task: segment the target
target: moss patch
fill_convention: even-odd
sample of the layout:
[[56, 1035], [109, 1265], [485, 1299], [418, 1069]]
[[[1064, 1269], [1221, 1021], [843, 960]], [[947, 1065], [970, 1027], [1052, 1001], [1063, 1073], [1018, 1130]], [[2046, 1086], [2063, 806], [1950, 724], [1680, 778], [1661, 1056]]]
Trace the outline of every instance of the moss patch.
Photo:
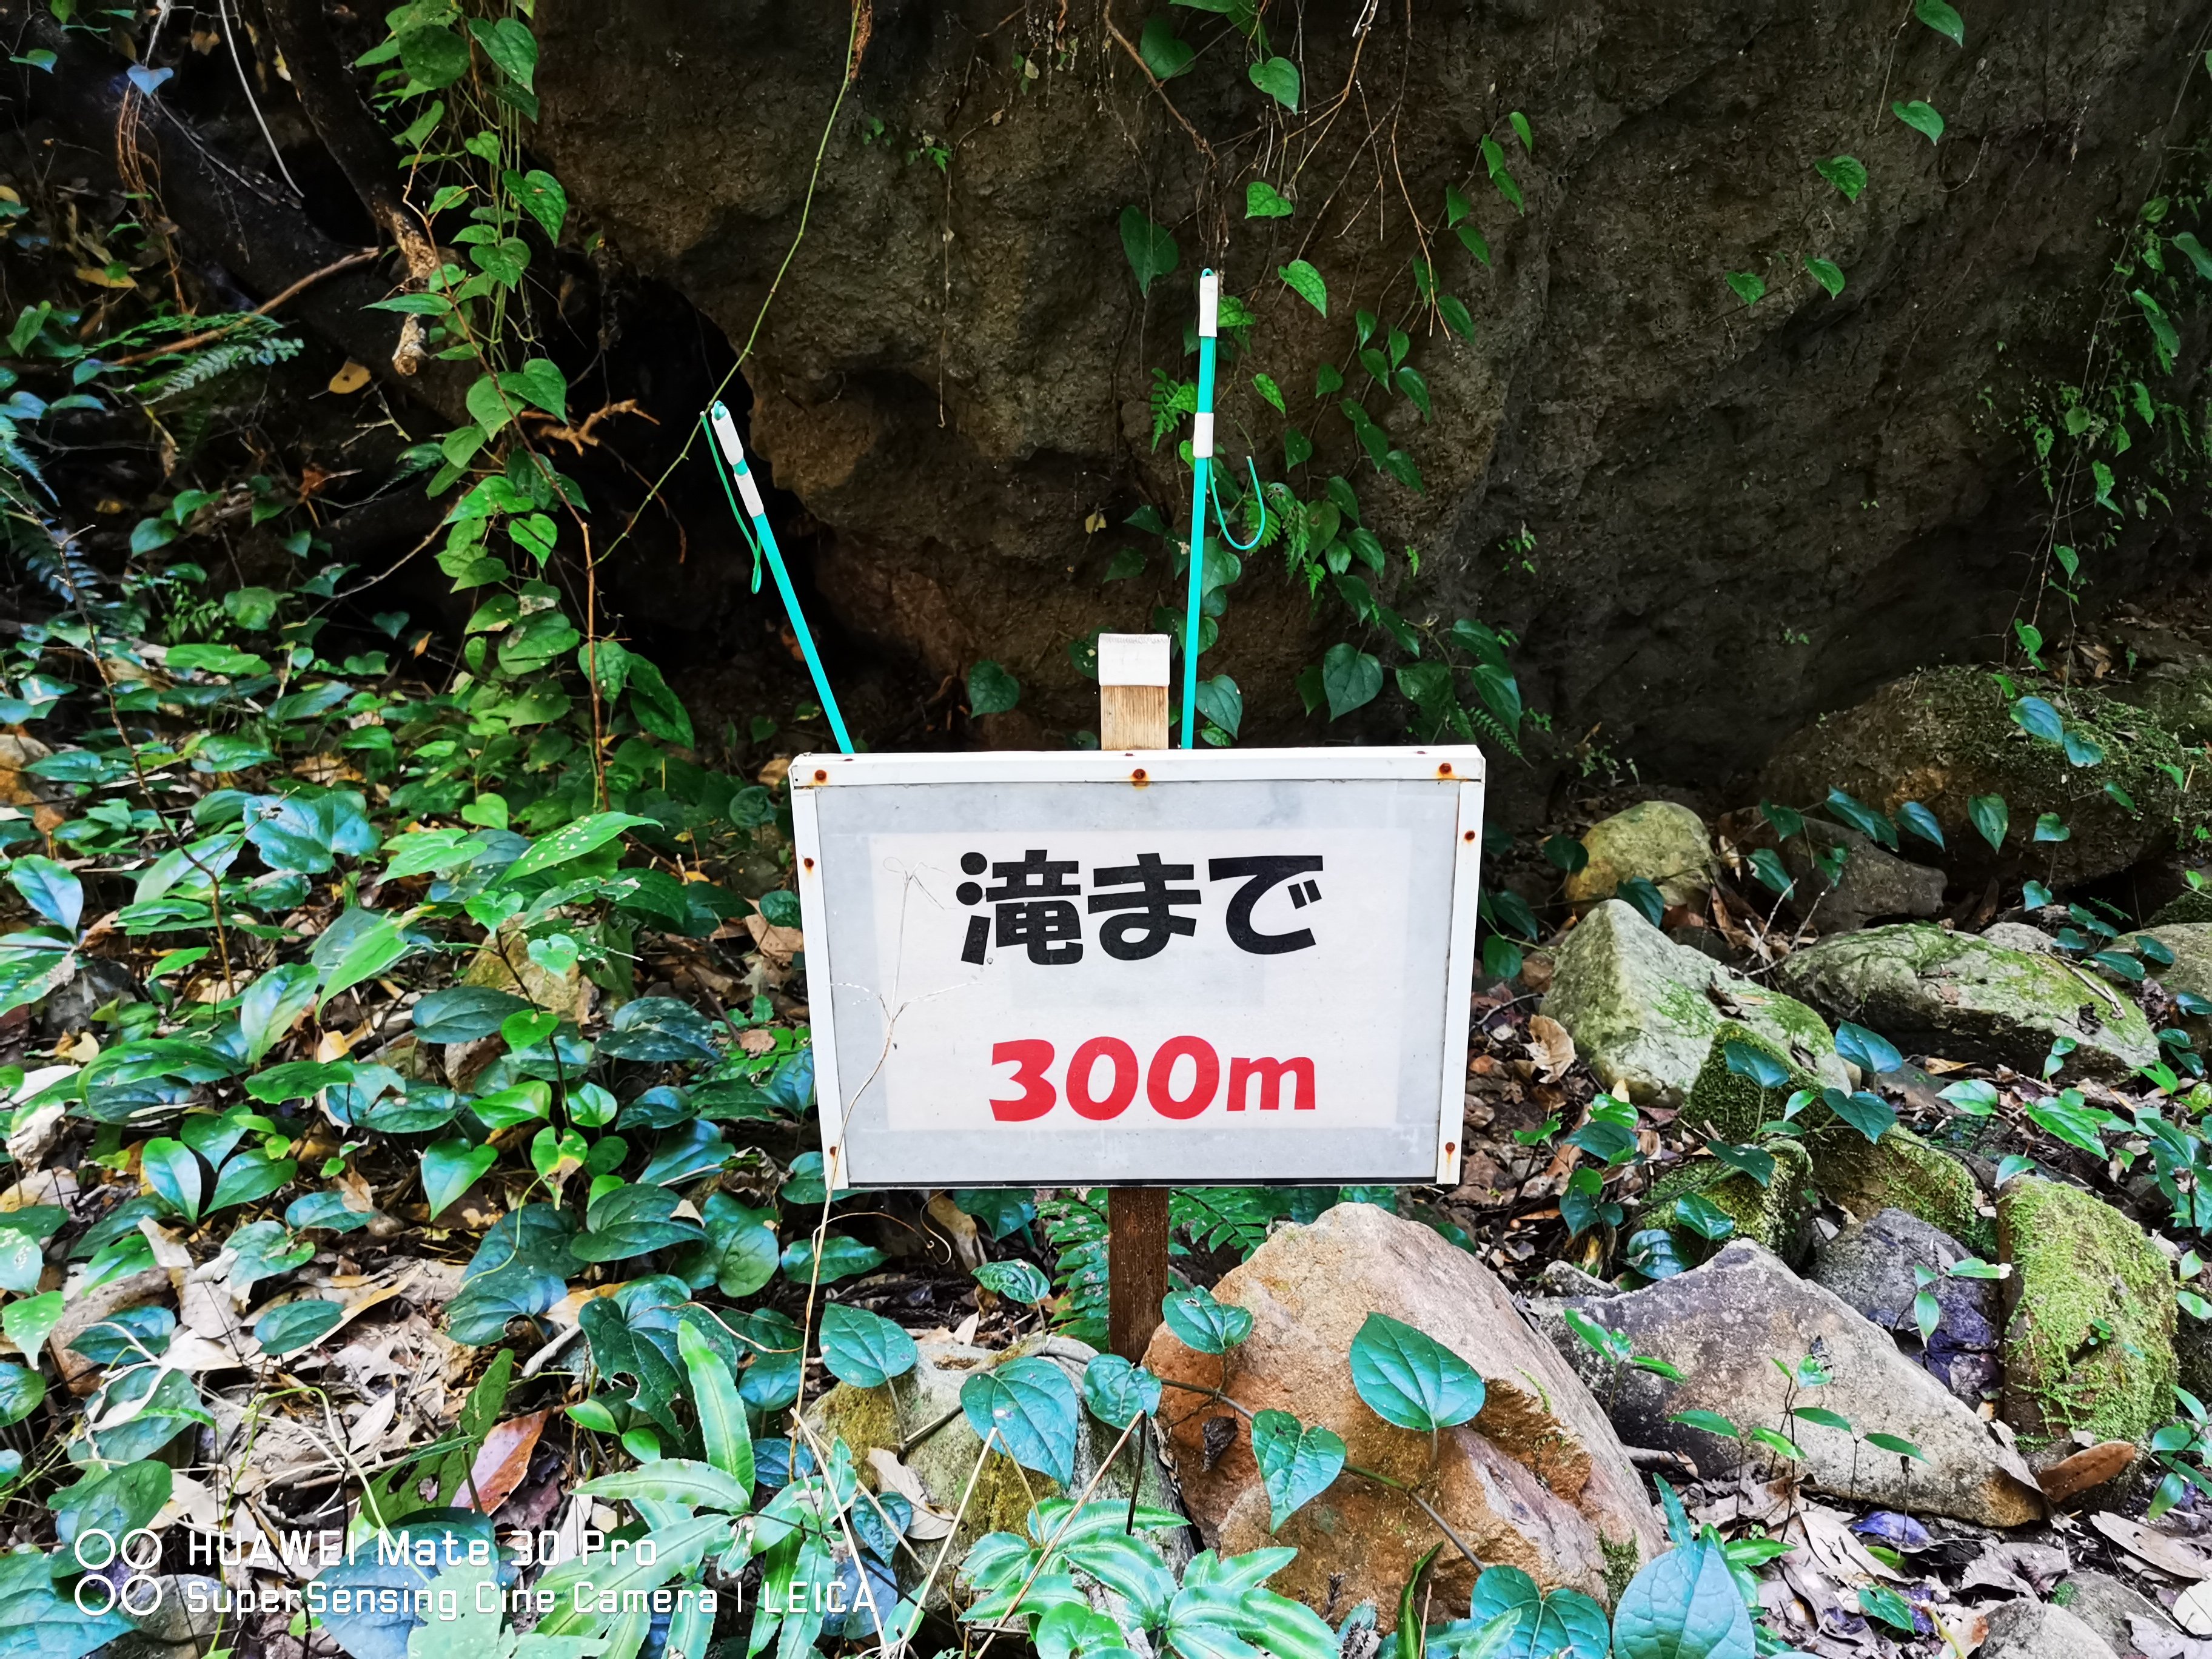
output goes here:
[[2190, 890], [2171, 900], [2152, 917], [2148, 925], [2153, 927], [2212, 922], [2212, 893]]
[[1979, 1188], [1969, 1170], [1958, 1159], [1900, 1127], [1890, 1130], [1875, 1145], [1845, 1124], [1832, 1123], [1808, 1139], [1815, 1182], [1822, 1194], [1862, 1220], [1891, 1206], [1900, 1209], [1943, 1231], [1984, 1259], [1993, 1258], [1997, 1248], [1996, 1224], [1978, 1211]]
[[1814, 1206], [1811, 1194], [1813, 1165], [1804, 1146], [1794, 1140], [1784, 1139], [1766, 1142], [1764, 1149], [1776, 1159], [1775, 1175], [1764, 1188], [1750, 1176], [1716, 1159], [1698, 1158], [1665, 1176], [1654, 1185], [1634, 1220], [1633, 1228], [1663, 1227], [1669, 1231], [1686, 1262], [1703, 1261], [1728, 1241], [1708, 1241], [1675, 1218], [1673, 1207], [1680, 1198], [1695, 1194], [1735, 1222], [1734, 1237], [1753, 1240], [1793, 1264], [1802, 1261], [1808, 1249], [1807, 1229]]
[[1609, 1606], [1617, 1607], [1621, 1595], [1641, 1565], [1640, 1550], [1633, 1540], [1617, 1544], [1600, 1534], [1599, 1541], [1605, 1560], [1604, 1574]]
[[[1682, 1113], [1683, 1121], [1734, 1145], [1752, 1143], [1763, 1124], [1784, 1120], [1785, 1104], [1794, 1091], [1803, 1088], [1819, 1091], [1821, 1081], [1778, 1045], [1742, 1024], [1728, 1021], [1715, 1033], [1709, 1053], [1690, 1090]], [[1787, 1082], [1775, 1088], [1763, 1088], [1754, 1080], [1729, 1069], [1726, 1050], [1731, 1043], [1741, 1044], [1783, 1066], [1789, 1074]]]
[[1997, 1202], [2002, 1248], [2014, 1270], [2005, 1288], [2008, 1317], [2004, 1334], [2005, 1416], [2023, 1437], [2041, 1443], [2083, 1428], [2099, 1438], [2140, 1441], [2170, 1414], [2177, 1370], [2172, 1275], [2165, 1260], [2133, 1221], [2087, 1192], [2042, 1178], [2022, 1176], [2008, 1182]]

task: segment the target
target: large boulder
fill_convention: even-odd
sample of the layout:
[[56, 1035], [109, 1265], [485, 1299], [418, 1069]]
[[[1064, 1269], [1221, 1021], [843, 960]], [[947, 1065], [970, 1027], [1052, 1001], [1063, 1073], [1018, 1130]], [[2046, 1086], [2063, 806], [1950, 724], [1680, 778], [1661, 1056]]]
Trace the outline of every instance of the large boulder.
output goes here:
[[1988, 1635], [1979, 1651], [1981, 1659], [2113, 1659], [2113, 1650], [2097, 1632], [2064, 1607], [2028, 1596], [2000, 1604], [1989, 1613]]
[[2066, 1063], [2070, 1070], [2095, 1076], [2124, 1077], [2156, 1060], [2159, 1047], [2148, 1023], [2135, 1003], [2095, 975], [2054, 956], [2009, 950], [1978, 937], [1927, 924], [1905, 924], [1832, 938], [1792, 953], [1778, 975], [1783, 987], [1834, 1018], [1863, 1024], [1900, 1042], [1917, 1043], [1950, 1058], [2000, 1062], [2037, 1075], [2054, 1039], [2063, 1036], [2078, 1045]]
[[2142, 1441], [2172, 1414], [2178, 1369], [2174, 1342], [2176, 1313], [2173, 1271], [2139, 1225], [2093, 1194], [2054, 1181], [2022, 1176], [2005, 1183], [1996, 1200], [2001, 1249], [2014, 1271], [2004, 1283], [2004, 1416], [2026, 1441], [2041, 1443], [2085, 1430], [2097, 1441]]
[[[2002, 1528], [2040, 1519], [2045, 1506], [2028, 1466], [2008, 1443], [1899, 1349], [1893, 1340], [1831, 1291], [1800, 1279], [1772, 1253], [1747, 1240], [1730, 1243], [1709, 1263], [1625, 1295], [1553, 1304], [1539, 1321], [1585, 1379], [1605, 1392], [1616, 1428], [1629, 1443], [1681, 1452], [1707, 1477], [1772, 1456], [1763, 1446], [1678, 1422], [1682, 1414], [1702, 1410], [1724, 1417], [1744, 1436], [1760, 1427], [1784, 1433], [1802, 1449], [1807, 1485], [1848, 1499]], [[1630, 1339], [1638, 1354], [1662, 1360], [1682, 1373], [1679, 1383], [1641, 1370], [1616, 1367], [1576, 1336], [1560, 1315], [1569, 1306]], [[1927, 1462], [1914, 1464], [1868, 1447], [1860, 1437], [1875, 1431], [1899, 1437], [1919, 1448]], [[1832, 1380], [1814, 1389], [1797, 1389], [1780, 1368], [1816, 1357]], [[1790, 1416], [1799, 1406], [1826, 1409], [1849, 1420], [1854, 1434]]]
[[1583, 868], [1565, 878], [1565, 896], [1577, 905], [1613, 896], [1621, 882], [1639, 878], [1655, 884], [1668, 905], [1692, 903], [1711, 887], [1716, 863], [1706, 825], [1693, 810], [1670, 801], [1655, 800], [1638, 804], [1595, 824], [1580, 838], [1589, 857]]
[[[946, 1340], [921, 1340], [916, 1368], [887, 1385], [867, 1389], [840, 1382], [807, 1409], [808, 1421], [823, 1441], [838, 1436], [850, 1447], [860, 1481], [878, 1493], [899, 1491], [913, 1501], [912, 1480], [939, 1517], [962, 1516], [951, 1533], [951, 1550], [931, 1590], [931, 1607], [940, 1607], [961, 1562], [975, 1542], [991, 1531], [1023, 1532], [1031, 1507], [1040, 1499], [1065, 1494], [1050, 1476], [1021, 1468], [996, 1449], [977, 1466], [982, 1443], [960, 1407], [960, 1387], [978, 1373], [1024, 1355], [1044, 1358], [1060, 1365], [1078, 1390], [1093, 1349], [1067, 1336], [1050, 1335], [1032, 1340], [1009, 1352], [994, 1352]], [[1076, 1443], [1073, 1492], [1091, 1488], [1093, 1498], [1127, 1499], [1131, 1469], [1138, 1470], [1139, 1500], [1147, 1505], [1171, 1510], [1176, 1506], [1164, 1469], [1157, 1456], [1125, 1448], [1092, 1487], [1092, 1481], [1121, 1437], [1085, 1410]], [[934, 1561], [946, 1528], [926, 1520], [915, 1552], [898, 1551], [896, 1565], [902, 1592], [912, 1594], [926, 1575], [921, 1561]], [[1148, 1534], [1178, 1561], [1189, 1556], [1187, 1534]]]
[[[1486, 1564], [1516, 1565], [1547, 1588], [1567, 1586], [1609, 1601], [1638, 1564], [1664, 1549], [1664, 1531], [1603, 1411], [1568, 1364], [1522, 1319], [1504, 1287], [1484, 1264], [1433, 1231], [1365, 1204], [1342, 1204], [1305, 1227], [1284, 1228], [1212, 1288], [1217, 1298], [1253, 1314], [1252, 1334], [1227, 1358], [1191, 1351], [1164, 1327], [1153, 1338], [1144, 1363], [1170, 1385], [1161, 1421], [1184, 1499], [1206, 1543], [1226, 1554], [1280, 1543], [1300, 1552], [1272, 1583], [1318, 1608], [1394, 1603], [1422, 1555], [1444, 1536], [1433, 1520], [1404, 1492], [1346, 1474], [1271, 1534], [1269, 1502], [1253, 1456], [1249, 1419], [1175, 1384], [1222, 1389], [1250, 1413], [1272, 1408], [1328, 1428], [1345, 1440], [1348, 1460], [1418, 1490]], [[1486, 1381], [1486, 1405], [1471, 1422], [1434, 1437], [1389, 1425], [1358, 1397], [1348, 1361], [1352, 1343], [1370, 1311], [1419, 1328], [1468, 1362]], [[1475, 1571], [1448, 1543], [1434, 1565], [1434, 1599], [1440, 1607], [1466, 1601]]]
[[1565, 937], [1554, 951], [1553, 976], [1541, 1011], [1565, 1026], [1604, 1086], [1643, 1103], [1680, 1105], [1705, 1063], [1721, 1025], [1731, 1020], [1749, 1028], [1822, 1079], [1842, 1086], [1848, 1079], [1825, 1021], [1806, 1005], [1731, 972], [1700, 951], [1674, 943], [1624, 901], [1608, 900], [1597, 904]]
[[1875, 1144], [1849, 1125], [1831, 1121], [1808, 1137], [1815, 1183], [1821, 1194], [1855, 1218], [1869, 1218], [1886, 1210], [1900, 1210], [1961, 1240], [1984, 1259], [1994, 1259], [1997, 1241], [1993, 1213], [1970, 1169], [1960, 1159], [1899, 1125], [1887, 1129]]
[[[1887, 851], [1859, 831], [1808, 819], [1804, 835], [1790, 838], [1781, 848], [1784, 866], [1798, 884], [1788, 896], [1792, 911], [1825, 933], [1851, 932], [1879, 921], [1933, 917], [1942, 912], [1948, 878], [1942, 870], [1910, 860]], [[1832, 883], [1815, 860], [1808, 837], [1824, 852], [1844, 851], [1844, 861]]]
[[1984, 1278], [1949, 1276], [1949, 1271], [1972, 1255], [1963, 1243], [1917, 1216], [1893, 1207], [1850, 1224], [1815, 1249], [1808, 1277], [1842, 1298], [1872, 1322], [1919, 1345], [1915, 1307], [1922, 1285], [1916, 1267], [1937, 1275], [1927, 1287], [1936, 1301], [1937, 1324], [1919, 1356], [1921, 1364], [1964, 1403], [1977, 1407], [2002, 1381], [2002, 1367], [1997, 1351], [2001, 1313], [1996, 1284]]
[[[2185, 992], [2212, 1000], [2212, 921], [2156, 924], [2141, 933], [2123, 937], [2117, 944], [2122, 948], [2130, 947], [2143, 938], [2154, 939], [2174, 957], [2172, 964], [2149, 967], [2150, 975], [2170, 992]], [[2201, 1050], [2212, 1042], [2212, 1017], [2176, 1013], [2176, 1024], [2190, 1033]], [[2191, 892], [2184, 897], [2202, 900], [2205, 896]]]
[[[1946, 866], [1967, 879], [2033, 875], [2059, 887], [2125, 869], [2170, 845], [2178, 823], [2193, 823], [2203, 808], [2174, 781], [2185, 775], [2186, 755], [2175, 738], [2145, 713], [2088, 688], [2044, 689], [2067, 721], [2104, 750], [2100, 764], [2077, 768], [2059, 744], [2033, 737], [2012, 718], [2012, 704], [1990, 675], [1976, 668], [1930, 668], [1887, 684], [1863, 703], [1802, 729], [1778, 750], [1761, 778], [1764, 793], [1778, 800], [1820, 800], [1836, 787], [1887, 812], [1916, 799], [1933, 811], [1946, 835]], [[1969, 802], [1992, 794], [2008, 804], [2010, 830], [1995, 854], [1971, 822]], [[2030, 837], [2040, 814], [2057, 813], [2071, 832], [2063, 842], [2033, 842]], [[2108, 783], [2124, 790], [2132, 810], [2106, 793]]]

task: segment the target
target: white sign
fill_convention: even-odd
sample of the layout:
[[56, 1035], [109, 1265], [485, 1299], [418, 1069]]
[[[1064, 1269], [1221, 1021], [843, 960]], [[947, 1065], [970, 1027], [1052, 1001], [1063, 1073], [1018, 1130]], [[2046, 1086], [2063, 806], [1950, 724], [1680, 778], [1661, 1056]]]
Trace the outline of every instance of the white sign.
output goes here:
[[834, 1184], [860, 1187], [1457, 1181], [1481, 831], [1482, 756], [1474, 747], [1441, 747], [799, 757], [790, 773], [824, 1151]]

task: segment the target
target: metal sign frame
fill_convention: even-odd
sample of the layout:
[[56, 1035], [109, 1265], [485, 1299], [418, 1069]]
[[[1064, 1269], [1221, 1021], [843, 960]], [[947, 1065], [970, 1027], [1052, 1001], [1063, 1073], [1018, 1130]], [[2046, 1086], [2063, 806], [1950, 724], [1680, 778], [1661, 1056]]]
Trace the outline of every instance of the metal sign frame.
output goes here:
[[[808, 975], [815, 1071], [827, 1182], [830, 1188], [913, 1186], [914, 1181], [852, 1180], [846, 1171], [845, 1127], [849, 1115], [841, 1085], [832, 988], [837, 982], [824, 890], [819, 802], [825, 791], [869, 786], [1121, 784], [1134, 786], [1216, 781], [1432, 781], [1457, 793], [1437, 1133], [1436, 1182], [1457, 1184], [1468, 1047], [1482, 840], [1484, 757], [1473, 744], [1410, 747], [1026, 751], [919, 754], [811, 754], [794, 757], [788, 774]], [[1193, 1184], [1101, 1174], [1091, 1180], [1118, 1184]], [[1244, 1184], [1302, 1184], [1326, 1177], [1309, 1176], [1294, 1178], [1256, 1177]], [[1029, 1181], [975, 1179], [960, 1185], [1031, 1185]], [[1071, 1185], [1085, 1179], [1072, 1170], [1058, 1179]]]

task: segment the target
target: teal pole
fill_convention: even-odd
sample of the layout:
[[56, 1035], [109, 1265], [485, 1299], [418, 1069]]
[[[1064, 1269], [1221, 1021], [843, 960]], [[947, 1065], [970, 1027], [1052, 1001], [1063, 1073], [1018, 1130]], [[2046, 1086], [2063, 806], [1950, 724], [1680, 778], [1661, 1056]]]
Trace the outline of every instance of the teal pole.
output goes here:
[[[852, 754], [854, 748], [769, 523], [757, 484], [748, 466], [744, 447], [726, 406], [718, 398], [708, 410], [709, 427], [735, 479], [759, 548], [765, 550], [769, 567], [841, 753]], [[1206, 353], [1206, 396], [1211, 396], [1210, 347]]]
[[1211, 460], [1213, 451], [1213, 408], [1219, 283], [1218, 273], [1209, 268], [1201, 270], [1199, 279], [1199, 380], [1192, 444], [1194, 470], [1183, 661], [1183, 710], [1182, 747], [1194, 747], [1198, 715], [1196, 705], [1200, 613], [1203, 593], [1203, 563]]

